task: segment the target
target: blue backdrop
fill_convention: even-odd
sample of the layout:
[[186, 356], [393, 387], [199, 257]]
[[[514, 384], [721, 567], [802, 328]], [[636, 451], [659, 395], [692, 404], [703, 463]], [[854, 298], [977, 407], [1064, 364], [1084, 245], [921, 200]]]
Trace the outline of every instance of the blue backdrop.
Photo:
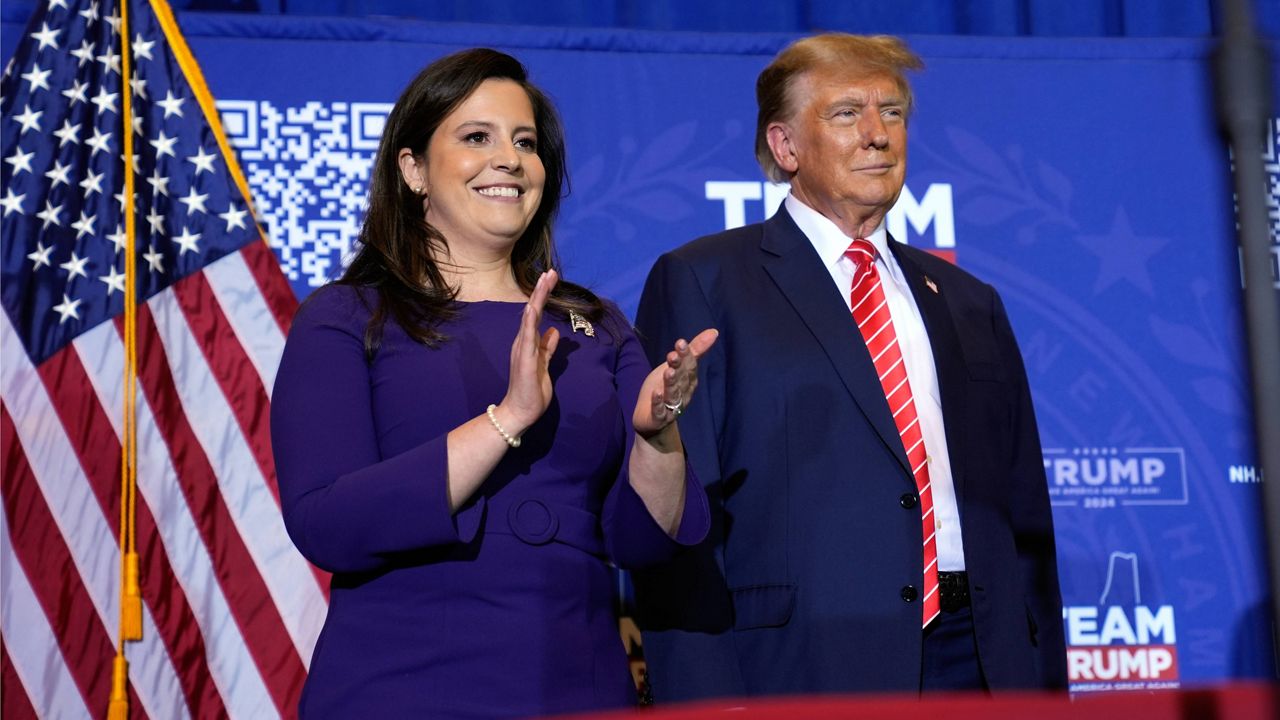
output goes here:
[[[911, 172], [890, 228], [902, 241], [943, 252], [1001, 290], [1028, 363], [1055, 507], [1073, 687], [1079, 691], [1171, 686], [1273, 675], [1259, 481], [1250, 428], [1247, 372], [1242, 353], [1239, 256], [1234, 238], [1229, 156], [1216, 131], [1205, 58], [1210, 44], [1198, 40], [957, 38], [908, 37], [928, 67], [914, 79], [919, 108], [911, 123]], [[356, 232], [381, 123], [402, 86], [423, 64], [463, 46], [490, 45], [516, 53], [557, 102], [567, 126], [572, 187], [557, 230], [568, 278], [591, 286], [633, 313], [645, 275], [657, 255], [694, 237], [767, 216], [786, 190], [765, 184], [752, 156], [755, 76], [792, 35], [698, 34], [451, 25], [406, 21], [193, 14], [180, 20], [224, 115], [276, 251], [299, 296], [334, 275]], [[1272, 207], [1280, 207], [1275, 120], [1266, 143]], [[19, 27], [8, 23], [0, 40], [10, 49]], [[1280, 254], [1273, 214], [1273, 266]]]

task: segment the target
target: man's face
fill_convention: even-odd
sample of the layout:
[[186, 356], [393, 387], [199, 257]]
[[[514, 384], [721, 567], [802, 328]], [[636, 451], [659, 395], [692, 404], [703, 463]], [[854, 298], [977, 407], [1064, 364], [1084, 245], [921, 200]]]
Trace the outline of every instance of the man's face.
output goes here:
[[826, 66], [804, 73], [793, 87], [794, 116], [781, 125], [786, 137], [781, 142], [783, 168], [793, 173], [792, 190], [802, 200], [846, 229], [841, 221], [861, 223], [870, 216], [882, 217], [897, 199], [903, 185], [906, 166], [906, 101], [892, 76], [881, 73], [869, 74], [848, 68]]

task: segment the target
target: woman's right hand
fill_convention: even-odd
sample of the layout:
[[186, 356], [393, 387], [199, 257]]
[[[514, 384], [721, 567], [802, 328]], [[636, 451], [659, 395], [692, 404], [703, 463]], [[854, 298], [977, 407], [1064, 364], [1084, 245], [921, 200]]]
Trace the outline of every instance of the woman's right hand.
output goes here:
[[558, 330], [552, 327], [540, 334], [539, 329], [546, 302], [558, 281], [556, 270], [548, 270], [540, 276], [522, 314], [519, 330], [512, 346], [510, 362], [510, 377], [507, 393], [495, 410], [504, 429], [517, 438], [545, 412], [553, 396], [553, 387], [549, 372], [549, 364], [560, 338]]

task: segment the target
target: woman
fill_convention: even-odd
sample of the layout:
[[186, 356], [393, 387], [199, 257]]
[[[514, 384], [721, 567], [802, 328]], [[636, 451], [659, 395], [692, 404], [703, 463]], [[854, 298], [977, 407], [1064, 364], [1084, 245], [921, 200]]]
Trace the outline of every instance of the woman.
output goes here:
[[695, 390], [697, 358], [716, 341], [714, 329], [677, 344], [663, 365], [650, 370], [633, 332], [619, 312], [583, 288], [559, 280], [550, 233], [565, 175], [562, 130], [553, 108], [514, 58], [491, 50], [470, 50], [433, 62], [409, 85], [388, 117], [377, 158], [359, 251], [342, 280], [315, 293], [298, 313], [289, 336], [273, 395], [272, 434], [286, 526], [304, 556], [333, 574], [329, 614], [315, 650], [299, 710], [308, 717], [488, 717], [558, 713], [627, 705], [635, 698], [613, 611], [615, 592], [609, 561], [628, 567], [658, 562], [704, 537], [709, 521], [704, 491], [688, 473], [675, 420]]

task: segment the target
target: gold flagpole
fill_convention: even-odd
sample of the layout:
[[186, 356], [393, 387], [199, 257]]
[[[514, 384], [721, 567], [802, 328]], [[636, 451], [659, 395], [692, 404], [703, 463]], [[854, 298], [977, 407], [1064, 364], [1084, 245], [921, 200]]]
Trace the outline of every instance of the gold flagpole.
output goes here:
[[121, 512], [120, 525], [121, 581], [121, 612], [118, 648], [113, 665], [112, 688], [108, 711], [108, 720], [126, 720], [128, 713], [127, 679], [128, 666], [124, 650], [125, 642], [141, 639], [142, 633], [139, 567], [135, 536], [136, 530], [137, 429], [136, 422], [137, 348], [137, 294], [135, 205], [134, 201], [135, 185], [132, 91], [131, 77], [132, 71], [128, 0], [121, 0], [120, 17], [123, 152], [124, 178], [124, 225], [126, 237], [125, 257], [124, 328], [125, 350], [123, 428], [121, 467]]

